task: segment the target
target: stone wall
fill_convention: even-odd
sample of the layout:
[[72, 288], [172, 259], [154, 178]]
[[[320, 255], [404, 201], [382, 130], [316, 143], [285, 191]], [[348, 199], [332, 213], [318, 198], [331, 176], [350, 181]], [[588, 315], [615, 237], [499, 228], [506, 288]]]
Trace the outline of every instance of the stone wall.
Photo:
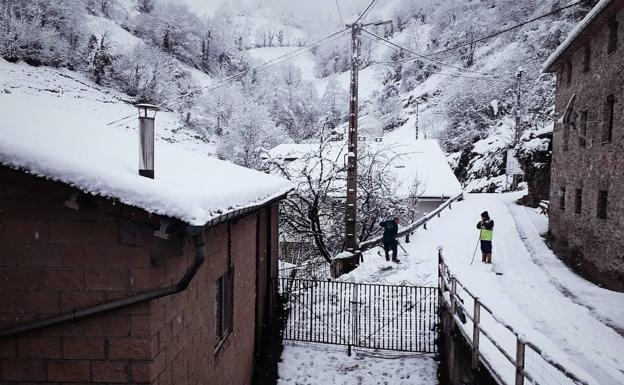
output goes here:
[[[604, 286], [624, 291], [624, 175], [624, 11], [624, 0], [612, 1], [611, 6], [598, 18], [557, 63], [556, 118], [564, 115], [571, 97], [576, 94], [574, 106], [576, 131], [569, 125], [558, 122], [555, 126], [553, 144], [553, 157], [550, 200], [550, 228], [555, 244], [561, 255], [580, 266], [581, 271]], [[614, 122], [611, 141], [603, 141], [603, 134], [607, 121], [605, 112], [608, 95], [615, 95]], [[615, 52], [607, 54], [608, 20], [614, 17], [619, 21], [618, 44]], [[601, 190], [608, 192], [607, 219], [598, 218], [598, 195]], [[588, 111], [587, 130], [584, 143], [577, 134], [582, 133], [583, 111]], [[591, 59], [588, 71], [584, 71], [585, 47], [589, 44], [591, 48]], [[576, 205], [577, 189], [581, 191], [580, 208]], [[568, 62], [571, 66], [571, 80], [568, 85]]]

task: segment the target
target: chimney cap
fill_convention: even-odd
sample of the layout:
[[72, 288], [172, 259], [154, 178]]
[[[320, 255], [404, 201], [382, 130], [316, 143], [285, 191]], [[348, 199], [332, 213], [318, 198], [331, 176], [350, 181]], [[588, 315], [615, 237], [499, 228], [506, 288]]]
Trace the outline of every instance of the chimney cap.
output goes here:
[[141, 109], [145, 109], [158, 111], [160, 108], [157, 106], [152, 104], [142, 103], [138, 103], [140, 104], [136, 104], [135, 107]]
[[140, 103], [141, 104], [136, 104], [135, 106], [138, 110], [139, 114], [139, 118], [147, 118], [154, 119], [156, 115], [156, 114], [159, 110], [158, 106], [152, 104]]

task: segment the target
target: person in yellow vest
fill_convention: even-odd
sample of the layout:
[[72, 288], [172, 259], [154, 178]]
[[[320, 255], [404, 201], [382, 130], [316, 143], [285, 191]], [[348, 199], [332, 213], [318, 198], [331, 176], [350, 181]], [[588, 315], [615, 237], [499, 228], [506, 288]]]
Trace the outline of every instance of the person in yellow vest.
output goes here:
[[481, 215], [481, 221], [477, 223], [477, 227], [480, 231], [480, 240], [482, 255], [482, 262], [487, 263], [491, 263], [492, 255], [492, 241], [493, 235], [494, 221], [490, 219], [488, 211], [484, 211]]

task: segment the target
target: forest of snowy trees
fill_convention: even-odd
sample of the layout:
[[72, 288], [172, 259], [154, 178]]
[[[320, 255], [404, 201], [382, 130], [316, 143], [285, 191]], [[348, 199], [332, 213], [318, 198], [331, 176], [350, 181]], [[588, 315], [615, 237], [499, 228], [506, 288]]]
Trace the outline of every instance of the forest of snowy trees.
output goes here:
[[[200, 86], [189, 70], [198, 70], [215, 79], [227, 77], [251, 67], [254, 63], [245, 50], [251, 47], [301, 45], [305, 42], [292, 28], [264, 26], [257, 28], [250, 43], [250, 30], [236, 22], [236, 15], [226, 9], [219, 11], [212, 17], [201, 17], [183, 5], [159, 0], [90, 0], [82, 2], [71, 0], [0, 0], [0, 56], [11, 62], [23, 61], [32, 65], [45, 65], [68, 68], [90, 74], [95, 83], [120, 89], [139, 102], [155, 103], [179, 112], [183, 121], [204, 135], [206, 139], [218, 141], [218, 156], [251, 167], [258, 167], [260, 152], [282, 142], [307, 140], [317, 135], [320, 125], [332, 129], [345, 121], [347, 94], [338, 84], [332, 82], [324, 95], [319, 95], [311, 82], [303, 80], [299, 69], [288, 62], [261, 74], [251, 73], [205, 94], [198, 92]], [[137, 44], [121, 47], [121, 42], [115, 40], [109, 28], [91, 28], [92, 19], [108, 19], [139, 40]]]
[[[258, 8], [245, 11], [222, 7], [209, 16], [201, 15], [178, 2], [162, 0], [0, 0], [0, 56], [8, 61], [68, 68], [88, 74], [96, 83], [122, 90], [135, 101], [155, 103], [180, 114], [181, 123], [195, 130], [208, 141], [218, 142], [218, 156], [251, 167], [260, 167], [260, 153], [279, 143], [317, 140], [321, 132], [329, 133], [347, 119], [347, 90], [334, 78], [348, 70], [350, 61], [350, 41], [345, 37], [312, 48], [316, 77], [325, 78], [328, 85], [323, 93], [289, 61], [262, 72], [253, 71], [206, 92], [199, 91], [207, 86], [192, 74], [199, 72], [214, 82], [253, 67], [257, 62], [248, 53], [249, 49], [259, 47], [301, 46], [341, 27], [334, 10], [325, 10], [326, 18], [309, 19], [285, 12], [275, 18]], [[428, 58], [416, 58], [406, 51], [382, 47], [367, 35], [362, 38], [362, 69], [372, 69], [379, 81], [369, 100], [363, 100], [361, 113], [370, 113], [385, 122], [387, 131], [403, 127], [417, 107], [422, 113], [422, 126], [427, 127], [432, 136], [439, 138], [461, 180], [475, 191], [501, 188], [496, 179], [503, 171], [503, 150], [509, 146], [517, 96], [516, 71], [522, 66], [522, 126], [529, 131], [553, 126], [553, 76], [541, 74], [541, 64], [595, 1], [590, 1], [540, 21], [487, 40], [478, 39], [487, 34], [566, 5], [558, 0], [541, 1], [533, 0], [472, 1], [464, 0], [387, 0], [384, 11], [392, 23], [370, 30]]]

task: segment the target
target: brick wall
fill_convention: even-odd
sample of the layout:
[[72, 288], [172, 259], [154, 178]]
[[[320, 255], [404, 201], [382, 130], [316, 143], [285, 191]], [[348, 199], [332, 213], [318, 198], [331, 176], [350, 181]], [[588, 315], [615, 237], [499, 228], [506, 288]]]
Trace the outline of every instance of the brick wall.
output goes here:
[[[594, 23], [559, 62], [557, 76], [556, 111], [558, 117], [562, 116], [571, 97], [576, 93], [575, 111], [578, 115], [577, 124], [580, 124], [581, 112], [587, 110], [589, 114], [587, 128], [587, 146], [579, 146], [578, 136], [571, 130], [560, 123], [556, 123], [554, 133], [550, 215], [550, 229], [558, 244], [585, 264], [584, 269], [590, 276], [611, 287], [617, 288], [617, 282], [624, 280], [624, 189], [624, 96], [624, 1], [618, 0]], [[607, 95], [615, 93], [615, 116], [612, 142], [602, 144], [602, 131], [605, 124], [604, 111]], [[607, 55], [608, 18], [615, 14], [619, 24], [617, 51]], [[607, 220], [597, 218], [598, 190], [609, 191]], [[586, 44], [591, 44], [591, 63], [589, 72], [582, 72]], [[575, 189], [582, 189], [582, 208], [580, 213], [575, 213]], [[562, 211], [559, 206], [561, 188], [565, 188], [566, 209]], [[566, 62], [572, 63], [572, 83], [567, 85]], [[568, 141], [567, 150], [565, 145], [566, 137]]]
[[[206, 260], [187, 289], [176, 295], [5, 339], [0, 341], [0, 384], [46, 383], [51, 384], [87, 383], [159, 384], [198, 384], [212, 382], [226, 384], [251, 384], [254, 360], [256, 281], [256, 214], [234, 222], [222, 224], [207, 230]], [[183, 234], [164, 241], [153, 236], [153, 232], [158, 226], [158, 218], [109, 200], [82, 196], [79, 210], [70, 209], [64, 204], [75, 191], [67, 186], [38, 178], [0, 166], [0, 329], [121, 298], [143, 291], [176, 283], [194, 260], [195, 249], [191, 239]], [[228, 259], [228, 235], [231, 239], [231, 263], [235, 270], [234, 329], [219, 350], [215, 352], [215, 315], [216, 279], [226, 271]]]

